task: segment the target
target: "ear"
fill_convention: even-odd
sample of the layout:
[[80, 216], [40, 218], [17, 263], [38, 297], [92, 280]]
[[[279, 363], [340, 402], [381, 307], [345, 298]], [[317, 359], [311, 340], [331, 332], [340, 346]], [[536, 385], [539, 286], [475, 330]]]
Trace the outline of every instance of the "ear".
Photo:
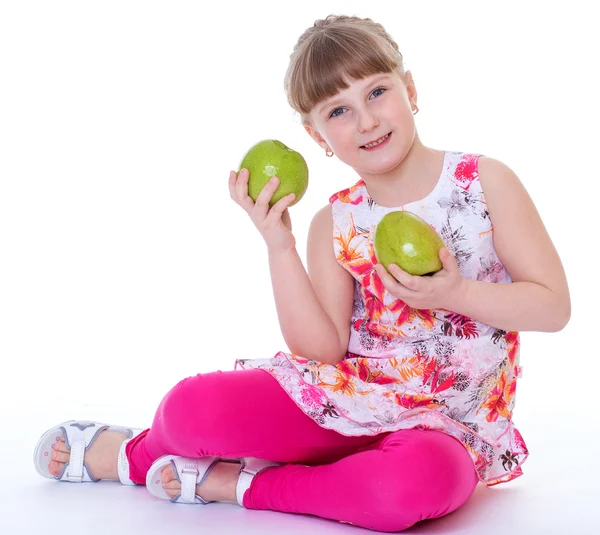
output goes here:
[[316, 130], [309, 124], [304, 123], [306, 124], [303, 125], [308, 134], [314, 139], [316, 143], [320, 145], [324, 150], [328, 148], [328, 144], [327, 143], [317, 130]]
[[417, 92], [412, 75], [411, 71], [406, 71], [405, 73], [404, 80], [407, 92], [408, 99], [411, 105], [416, 105], [417, 101]]

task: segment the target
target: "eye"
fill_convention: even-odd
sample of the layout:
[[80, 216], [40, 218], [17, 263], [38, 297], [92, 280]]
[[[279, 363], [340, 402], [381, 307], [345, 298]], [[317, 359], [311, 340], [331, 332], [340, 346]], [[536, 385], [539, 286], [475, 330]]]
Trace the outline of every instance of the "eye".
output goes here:
[[379, 96], [374, 94], [378, 92], [379, 91], [383, 92], [381, 94], [386, 91], [386, 89], [382, 87], [379, 87], [374, 90], [373, 89], [372, 95]]
[[[375, 97], [380, 96], [384, 91], [385, 93], [386, 89], [382, 87], [379, 87], [372, 91], [371, 95], [374, 95]], [[345, 108], [336, 108], [330, 113], [329, 117], [337, 117], [342, 115], [341, 113], [337, 113], [337, 112], [342, 110]], [[376, 95], [377, 92], [382, 92], [377, 94]]]

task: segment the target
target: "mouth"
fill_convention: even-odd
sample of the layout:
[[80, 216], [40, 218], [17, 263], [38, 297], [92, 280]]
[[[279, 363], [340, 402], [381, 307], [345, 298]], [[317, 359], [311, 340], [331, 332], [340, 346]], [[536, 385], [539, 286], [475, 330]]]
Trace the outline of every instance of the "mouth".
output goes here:
[[391, 132], [378, 139], [373, 142], [360, 146], [361, 149], [368, 151], [376, 150], [381, 148], [386, 145], [391, 137], [392, 133]]

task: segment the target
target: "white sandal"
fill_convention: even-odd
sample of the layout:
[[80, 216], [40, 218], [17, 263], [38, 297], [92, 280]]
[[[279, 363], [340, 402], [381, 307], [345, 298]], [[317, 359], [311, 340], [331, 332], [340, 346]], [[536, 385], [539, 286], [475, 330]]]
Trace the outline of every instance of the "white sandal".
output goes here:
[[[169, 500], [174, 503], [200, 504], [205, 505], [212, 502], [206, 501], [195, 493], [196, 485], [201, 484], [215, 465], [219, 462], [241, 463], [238, 481], [236, 488], [236, 498], [239, 505], [243, 507], [243, 497], [245, 492], [249, 488], [254, 477], [263, 470], [269, 467], [280, 466], [281, 463], [250, 457], [237, 460], [224, 459], [217, 457], [189, 458], [171, 455], [165, 455], [156, 460], [149, 469], [146, 478], [146, 487], [151, 494], [159, 498]], [[181, 492], [172, 498], [166, 493], [162, 485], [161, 472], [170, 463], [174, 473], [181, 485]]]
[[[34, 462], [37, 472], [44, 477], [62, 481], [77, 482], [95, 482], [100, 481], [91, 475], [89, 469], [84, 459], [85, 451], [89, 449], [101, 431], [107, 429], [125, 434], [129, 437], [121, 445], [118, 456], [118, 473], [120, 482], [124, 485], [136, 485], [129, 477], [129, 463], [125, 454], [125, 446], [133, 438], [144, 430], [140, 429], [105, 424], [98, 422], [82, 420], [70, 420], [51, 428], [42, 435], [35, 448], [34, 455]], [[48, 470], [54, 446], [61, 438], [64, 438], [66, 446], [70, 453], [70, 460], [64, 466], [60, 476], [55, 476]]]

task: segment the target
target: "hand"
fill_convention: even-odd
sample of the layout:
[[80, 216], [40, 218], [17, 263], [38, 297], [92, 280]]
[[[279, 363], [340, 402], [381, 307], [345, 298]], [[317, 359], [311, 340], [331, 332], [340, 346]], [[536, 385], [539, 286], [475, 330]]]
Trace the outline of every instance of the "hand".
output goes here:
[[238, 176], [235, 171], [230, 171], [229, 183], [230, 197], [247, 212], [264, 239], [270, 252], [282, 252], [294, 248], [296, 244], [295, 238], [291, 232], [292, 226], [288, 206], [294, 199], [294, 194], [290, 194], [282, 198], [269, 209], [269, 203], [279, 184], [279, 179], [275, 176], [267, 183], [258, 196], [255, 203], [248, 194], [248, 185], [249, 173], [247, 169], [242, 169]]
[[453, 305], [463, 292], [465, 285], [454, 257], [447, 248], [443, 247], [438, 254], [443, 265], [443, 269], [431, 276], [412, 276], [394, 264], [389, 265], [391, 276], [382, 264], [376, 264], [375, 269], [386, 289], [395, 297], [402, 300], [410, 307], [416, 309], [438, 309], [442, 308], [452, 310]]

